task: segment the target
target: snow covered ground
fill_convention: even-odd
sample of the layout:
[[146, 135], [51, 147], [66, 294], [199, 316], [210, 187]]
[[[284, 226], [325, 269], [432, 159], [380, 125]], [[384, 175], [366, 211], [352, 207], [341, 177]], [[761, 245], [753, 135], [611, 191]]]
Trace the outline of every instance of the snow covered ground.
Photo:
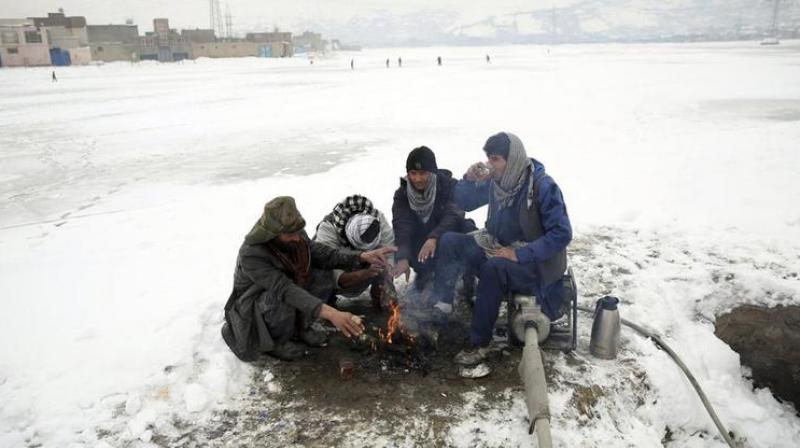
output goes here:
[[[577, 235], [572, 258], [584, 306], [607, 292], [623, 298], [622, 316], [657, 329], [690, 366], [730, 430], [752, 447], [800, 447], [800, 417], [764, 390], [753, 390], [737, 355], [712, 334], [715, 315], [740, 303], [800, 304], [800, 152], [800, 41], [768, 49], [749, 42], [724, 44], [539, 46], [370, 50], [315, 60], [207, 60], [164, 65], [150, 63], [58, 68], [58, 83], [50, 83], [50, 68], [0, 69], [0, 446], [161, 446], [175, 429], [165, 418], [173, 415], [200, 428], [218, 409], [234, 407], [251, 382], [253, 368], [234, 359], [218, 336], [238, 246], [268, 198], [292, 194], [311, 228], [342, 196], [361, 191], [387, 211], [409, 150], [424, 143], [436, 151], [439, 164], [459, 174], [483, 156], [480, 148], [488, 136], [503, 129], [516, 133], [562, 186]], [[558, 446], [661, 446], [662, 439], [675, 446], [724, 446], [690, 387], [666, 355], [641, 338], [626, 333], [620, 362], [596, 361], [588, 355], [588, 328], [577, 354], [593, 366], [588, 371], [571, 368], [562, 354], [553, 361], [561, 376], [550, 400]], [[506, 446], [528, 443], [521, 399], [509, 397], [509, 406], [481, 413], [479, 392], [461, 398], [475, 405], [454, 410], [463, 420], [439, 440], [444, 444]], [[574, 421], [569, 383], [602, 386], [592, 421]], [[639, 371], [646, 379], [638, 397], [632, 391]]]

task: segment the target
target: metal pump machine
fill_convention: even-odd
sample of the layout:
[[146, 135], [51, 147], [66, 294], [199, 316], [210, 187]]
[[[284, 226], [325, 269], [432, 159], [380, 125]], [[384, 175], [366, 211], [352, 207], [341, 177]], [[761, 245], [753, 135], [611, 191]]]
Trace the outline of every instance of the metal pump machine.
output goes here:
[[577, 289], [571, 268], [564, 277], [566, 294], [564, 320], [553, 324], [536, 303], [535, 296], [515, 294], [509, 300], [509, 336], [512, 341], [524, 342], [523, 354], [518, 370], [525, 388], [525, 399], [530, 421], [529, 433], [536, 433], [539, 448], [550, 448], [552, 444], [550, 425], [549, 403], [542, 354], [539, 347], [567, 352], [575, 349], [577, 340]]

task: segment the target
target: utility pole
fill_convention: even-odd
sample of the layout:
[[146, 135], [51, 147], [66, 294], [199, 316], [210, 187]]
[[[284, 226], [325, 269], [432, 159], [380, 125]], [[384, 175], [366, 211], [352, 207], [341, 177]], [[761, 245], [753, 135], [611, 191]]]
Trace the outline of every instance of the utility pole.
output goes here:
[[219, 37], [224, 37], [223, 20], [222, 13], [220, 7], [219, 0], [209, 0], [210, 16], [210, 27], [215, 33]]
[[230, 10], [229, 4], [226, 4], [225, 22], [226, 34], [227, 39], [232, 39], [233, 35], [232, 16]]

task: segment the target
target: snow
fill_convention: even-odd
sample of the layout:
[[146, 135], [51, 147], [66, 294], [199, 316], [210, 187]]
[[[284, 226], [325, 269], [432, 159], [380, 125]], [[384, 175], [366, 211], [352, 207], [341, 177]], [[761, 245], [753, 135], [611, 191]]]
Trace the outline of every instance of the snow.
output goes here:
[[[800, 163], [800, 42], [783, 42], [777, 49], [752, 44], [535, 46], [372, 50], [315, 60], [206, 60], [176, 64], [116, 64], [58, 69], [59, 83], [49, 83], [50, 68], [0, 70], [0, 415], [0, 446], [37, 445], [48, 447], [153, 443], [154, 434], [177, 433], [167, 416], [176, 415], [199, 426], [218, 409], [232, 405], [253, 379], [253, 368], [236, 360], [218, 336], [238, 246], [269, 197], [292, 194], [311, 229], [338, 199], [355, 192], [367, 193], [380, 209], [388, 210], [409, 149], [424, 144], [435, 149], [439, 165], [460, 173], [482, 157], [481, 144], [500, 129], [515, 132], [562, 186], [580, 246], [572, 256], [584, 305], [609, 292], [620, 296], [623, 316], [658, 331], [684, 357], [729, 429], [755, 447], [800, 446], [800, 418], [762, 389], [754, 391], [736, 354], [713, 336], [714, 316], [741, 303], [799, 304], [800, 184], [796, 177]], [[598, 399], [596, 419], [574, 422], [570, 389], [552, 390], [553, 435], [560, 446], [590, 446], [586, 440], [603, 440], [607, 446], [660, 446], [665, 426], [671, 428], [676, 446], [723, 446], [692, 389], [665, 354], [640, 337], [625, 332], [619, 362], [588, 360], [596, 366], [591, 372], [575, 372], [560, 355], [554, 363], [567, 381], [604, 386], [607, 395]], [[473, 446], [476, 428], [490, 430], [479, 439], [488, 446], [513, 446], [527, 443], [524, 404], [509, 391], [509, 408], [487, 412], [463, 409], [464, 422], [447, 433], [447, 444]], [[630, 390], [632, 371], [644, 371], [650, 388], [642, 405]], [[403, 69], [382, 66], [388, 55], [403, 57]], [[269, 392], [281, 392], [280, 378], [264, 375]], [[578, 354], [588, 358], [588, 329], [584, 328]]]

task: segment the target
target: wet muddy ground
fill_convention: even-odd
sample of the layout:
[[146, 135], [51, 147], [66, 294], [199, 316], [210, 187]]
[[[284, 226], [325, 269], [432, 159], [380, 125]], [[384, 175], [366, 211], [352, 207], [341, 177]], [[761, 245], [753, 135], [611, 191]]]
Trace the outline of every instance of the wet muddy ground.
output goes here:
[[[508, 346], [504, 341], [505, 325], [498, 325], [496, 341], [488, 363], [493, 369], [488, 377], [477, 379], [461, 378], [452, 359], [466, 341], [471, 310], [462, 299], [453, 318], [440, 335], [438, 349], [422, 343], [412, 346], [371, 349], [354, 343], [329, 329], [329, 347], [309, 349], [307, 356], [299, 361], [283, 362], [268, 358], [259, 361], [250, 393], [238, 410], [220, 414], [217, 422], [202, 435], [204, 442], [216, 445], [287, 446], [447, 446], [446, 435], [452, 425], [464, 418], [457, 411], [466, 405], [465, 394], [479, 392], [484, 409], [496, 409], [511, 405], [507, 389], [523, 390], [516, 370], [522, 349]], [[373, 309], [368, 298], [338, 305], [364, 317], [371, 334], [376, 327], [385, 327], [389, 312]], [[351, 360], [354, 366], [351, 378], [341, 372], [341, 360]]]

